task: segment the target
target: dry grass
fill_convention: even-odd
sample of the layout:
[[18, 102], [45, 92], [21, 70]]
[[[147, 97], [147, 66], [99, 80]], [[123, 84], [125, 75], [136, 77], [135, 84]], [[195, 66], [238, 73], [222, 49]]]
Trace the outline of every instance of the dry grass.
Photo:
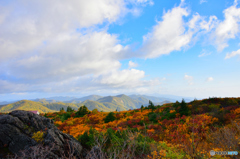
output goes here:
[[[83, 149], [82, 154], [83, 154], [81, 158], [90, 159], [107, 159], [111, 158], [116, 159], [128, 159], [143, 158], [141, 153], [139, 156], [135, 156], [136, 144], [136, 139], [138, 136], [138, 134], [130, 131], [127, 132], [128, 136], [128, 139], [124, 141], [124, 143], [120, 145], [122, 146], [115, 149], [110, 148], [105, 151], [103, 150], [106, 150], [106, 143], [108, 139], [105, 135], [103, 139], [100, 140], [98, 137], [95, 137], [96, 145], [92, 147], [92, 148], [89, 152], [85, 149]], [[57, 148], [58, 147], [54, 143], [50, 146], [44, 146], [41, 144], [31, 147], [27, 150], [20, 151], [19, 154], [16, 154], [12, 156], [7, 156], [8, 158], [21, 159], [29, 158], [34, 159], [56, 158], [67, 159], [76, 159], [75, 154], [74, 155], [75, 150], [70, 148], [71, 147], [68, 141], [67, 144], [65, 148], [65, 151], [60, 151], [61, 153], [57, 155], [53, 153]], [[63, 153], [66, 152], [66, 149], [68, 153]], [[143, 149], [144, 151], [144, 146]]]
[[230, 123], [229, 125], [219, 129], [216, 131], [215, 132], [211, 131], [208, 137], [208, 139], [213, 145], [213, 146], [225, 151], [240, 151], [240, 124], [235, 121], [231, 121], [231, 125]]
[[[120, 148], [119, 146], [118, 149], [107, 149], [107, 152], [104, 151], [105, 147], [106, 146], [104, 146], [107, 140], [108, 140], [106, 136], [101, 142], [98, 138], [95, 138], [96, 143], [97, 143], [88, 153], [86, 157], [86, 159], [107, 159], [111, 158], [116, 159], [130, 159], [141, 158], [140, 156], [136, 156], [135, 154], [136, 148], [136, 139], [138, 136], [138, 134], [130, 131], [128, 131], [128, 139], [124, 141], [123, 145], [122, 143]], [[143, 154], [138, 154], [141, 155]], [[118, 144], [120, 145], [120, 143]], [[144, 147], [143, 148], [144, 150]]]
[[[65, 146], [66, 149], [68, 150], [66, 154], [65, 152], [67, 151], [57, 151], [61, 153], [57, 155], [51, 152], [56, 152], [58, 146], [55, 144], [54, 143], [49, 146], [43, 146], [43, 144], [39, 144], [36, 146], [30, 147], [29, 149], [20, 151], [19, 153], [14, 155], [15, 156], [8, 156], [6, 157], [17, 159], [27, 159], [25, 158], [38, 159], [54, 158], [67, 159], [78, 159], [75, 156], [75, 149], [71, 148], [70, 144], [67, 140], [67, 144]], [[59, 157], [60, 156], [62, 157]]]

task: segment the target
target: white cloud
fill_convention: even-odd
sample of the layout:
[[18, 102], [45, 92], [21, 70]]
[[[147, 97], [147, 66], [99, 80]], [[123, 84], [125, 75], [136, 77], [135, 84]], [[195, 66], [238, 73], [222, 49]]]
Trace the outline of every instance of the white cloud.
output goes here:
[[216, 37], [215, 42], [219, 51], [221, 51], [228, 46], [228, 45], [227, 41], [230, 39], [234, 39], [239, 32], [240, 12], [240, 8], [237, 8], [237, 1], [235, 1], [233, 6], [232, 6], [228, 8], [223, 11], [225, 19], [223, 20], [225, 21], [220, 22], [216, 29], [215, 34], [214, 32], [215, 39]]
[[218, 20], [216, 16], [210, 16], [209, 19], [209, 21], [205, 21], [202, 17], [200, 24], [201, 29], [203, 29], [207, 32], [208, 32], [214, 29], [218, 24]]
[[207, 0], [200, 0], [200, 4], [207, 2]]
[[55, 0], [50, 1], [44, 0], [27, 1], [18, 0], [9, 2], [6, 6], [0, 6], [0, 51], [1, 49], [0, 57], [0, 61], [4, 61], [5, 59], [16, 58], [20, 58], [23, 56], [30, 54], [43, 46], [43, 42], [47, 42], [49, 46], [52, 41], [56, 40], [55, 37], [62, 38], [65, 34], [70, 40], [77, 30], [83, 33], [82, 28], [85, 28], [84, 35], [94, 30], [100, 31], [95, 25], [106, 23], [106, 27], [110, 23], [116, 22], [128, 13], [133, 13], [133, 10], [137, 10], [139, 6], [134, 6], [131, 10], [126, 6], [130, 4], [135, 5], [139, 4], [150, 3], [150, 1], [144, 1], [120, 0], [115, 1], [109, 0], [71, 0], [73, 1]]
[[209, 52], [204, 49], [203, 49], [199, 55], [198, 56], [198, 57], [202, 57], [206, 56], [211, 55], [212, 52]]
[[225, 57], [225, 59], [228, 59], [233, 57], [237, 55], [239, 55], [240, 57], [240, 48], [239, 50], [231, 52], [232, 53], [227, 53]]
[[154, 4], [153, 0], [128, 0], [132, 3], [137, 5], [141, 4], [139, 5], [154, 5]]
[[193, 16], [193, 17], [188, 23], [189, 28], [194, 29], [196, 28], [198, 24], [197, 23], [201, 18], [201, 17], [198, 13], [194, 15]]
[[183, 16], [188, 16], [189, 13], [188, 13], [186, 8], [182, 8], [178, 6], [169, 11], [163, 15], [162, 20], [157, 22], [157, 25], [154, 26], [153, 31], [149, 33], [143, 37], [144, 41], [143, 47], [142, 51], [146, 54], [145, 57], [150, 58], [158, 57], [159, 56], [164, 54], [168, 54], [172, 51], [176, 50], [180, 50], [183, 46], [187, 45], [190, 41], [192, 34], [191, 32], [185, 33], [184, 23], [183, 20]]
[[[115, 1], [109, 0], [74, 0], [70, 1], [58, 0], [49, 1], [45, 0], [28, 1], [16, 0], [8, 3], [4, 6], [0, 6], [0, 74], [10, 80], [6, 81], [0, 81], [0, 93], [12, 93], [10, 92], [20, 93], [29, 91], [48, 92], [66, 92], [70, 91], [75, 92], [77, 91], [103, 89], [103, 86], [109, 85], [108, 89], [111, 89], [110, 85], [116, 85], [123, 86], [127, 85], [132, 86], [131, 82], [137, 86], [137, 84], [143, 85], [144, 82], [139, 82], [144, 75], [144, 72], [139, 70], [119, 71], [121, 64], [119, 60], [125, 58], [125, 53], [129, 50], [128, 46], [121, 45], [116, 35], [107, 33], [107, 28], [110, 23], [118, 22], [124, 16], [129, 13], [133, 13], [134, 9], [141, 13], [141, 7], [147, 5], [153, 5], [152, 0], [119, 0]], [[117, 83], [110, 83], [111, 79], [114, 79], [114, 71], [118, 78]], [[107, 81], [96, 82], [102, 76], [106, 76]], [[129, 73], [136, 76], [127, 79]], [[102, 28], [98, 28], [98, 24], [104, 24]], [[132, 63], [130, 65], [135, 66], [137, 65]], [[132, 8], [127, 5], [132, 5]]]
[[7, 70], [10, 74], [26, 80], [29, 80], [37, 82], [46, 82], [64, 80], [72, 77], [81, 76], [92, 74], [100, 74], [106, 71], [109, 71], [119, 69], [121, 65], [118, 59], [119, 54], [120, 54], [128, 49], [117, 43], [118, 41], [116, 36], [109, 34], [105, 32], [93, 32], [93, 33], [85, 35], [78, 34], [74, 36], [75, 35], [60, 36], [55, 39], [53, 39], [49, 45], [47, 44], [41, 48], [37, 50], [37, 53], [27, 56], [27, 57], [14, 60], [8, 64], [8, 70]]
[[114, 87], [135, 87], [141, 85], [140, 81], [139, 80], [145, 77], [145, 72], [143, 71], [138, 70], [134, 69], [129, 69], [131, 70], [114, 71], [110, 72], [106, 74], [101, 75], [97, 81], [102, 84], [111, 85]]
[[[184, 8], [184, 1], [181, 1], [180, 5], [169, 10], [164, 14], [161, 21], [157, 21], [157, 25], [154, 26], [152, 31], [143, 37], [144, 42], [143, 47], [141, 51], [143, 56], [146, 58], [153, 58], [158, 57], [162, 55], [171, 53], [173, 51], [179, 51], [185, 47], [186, 49], [191, 43], [195, 43], [200, 35], [205, 35], [207, 43], [212, 43], [217, 46], [218, 50], [222, 51], [221, 50], [228, 46], [227, 41], [236, 37], [239, 32], [240, 12], [240, 8], [237, 8], [237, 1], [234, 2], [234, 5], [228, 8], [223, 11], [225, 19], [222, 21], [218, 20], [216, 16], [213, 15], [208, 17], [208, 20], [204, 17], [196, 13], [186, 22], [184, 21], [184, 17], [188, 17], [190, 13], [187, 7]], [[201, 55], [205, 56], [206, 54]]]
[[215, 80], [212, 78], [214, 77], [209, 77], [205, 80], [208, 82]]
[[143, 37], [143, 46], [141, 50], [142, 53], [145, 58], [153, 58], [158, 57], [162, 55], [171, 53], [173, 51], [179, 51], [183, 48], [188, 46], [192, 41], [192, 43], [196, 41], [196, 37], [203, 31], [208, 32], [215, 26], [215, 22], [217, 18], [214, 16], [210, 16], [209, 21], [205, 21], [204, 17], [202, 17], [196, 12], [186, 23], [183, 18], [189, 16], [190, 12], [188, 8], [183, 8], [184, 1], [181, 1], [180, 5], [171, 9], [164, 13], [162, 17], [162, 21], [157, 21], [157, 24], [153, 28], [153, 30]]
[[128, 12], [124, 0], [115, 1], [107, 0], [99, 0], [97, 1], [93, 0], [83, 1], [76, 0], [68, 1], [60, 0], [46, 1], [47, 0], [25, 1], [18, 0], [10, 3], [4, 8], [4, 12], [0, 12], [0, 35], [1, 33], [0, 42], [0, 51], [1, 49], [0, 59], [3, 60], [11, 58], [18, 58], [30, 54], [43, 46], [43, 42], [45, 41], [49, 44], [58, 38], [67, 38], [71, 39], [77, 28], [80, 29], [84, 27], [92, 27], [97, 24], [105, 22], [111, 23], [117, 20]]
[[190, 85], [194, 84], [193, 83], [193, 77], [185, 74], [184, 78], [188, 83]]
[[137, 67], [138, 65], [138, 64], [131, 61], [130, 60], [128, 64], [129, 68]]

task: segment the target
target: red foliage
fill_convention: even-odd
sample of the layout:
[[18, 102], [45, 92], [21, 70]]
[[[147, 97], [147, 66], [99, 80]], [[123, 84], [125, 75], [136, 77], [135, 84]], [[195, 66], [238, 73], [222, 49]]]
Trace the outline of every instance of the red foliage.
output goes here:
[[77, 115], [73, 112], [71, 115], [71, 117], [75, 117], [73, 116]]

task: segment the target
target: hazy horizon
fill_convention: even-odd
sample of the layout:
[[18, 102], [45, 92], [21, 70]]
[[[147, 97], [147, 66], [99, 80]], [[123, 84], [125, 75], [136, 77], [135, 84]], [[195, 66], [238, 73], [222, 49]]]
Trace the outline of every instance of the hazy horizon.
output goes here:
[[[41, 96], [37, 96], [33, 95], [32, 97], [27, 96], [22, 98], [18, 96], [16, 98], [10, 97], [12, 98], [4, 98], [6, 99], [1, 98], [0, 101], [1, 102], [5, 102], [3, 101], [9, 102], [23, 100], [29, 100], [42, 99], [46, 98], [45, 99], [56, 97], [63, 97], [76, 98], [80, 98], [89, 96], [94, 95], [98, 95], [103, 97], [110, 96], [116, 96], [121, 95], [123, 94], [128, 96], [135, 95], [142, 95], [156, 97], [161, 97], [165, 98], [174, 99], [178, 100], [178, 101], [182, 99], [188, 99], [192, 100], [197, 99], [197, 100], [206, 99], [210, 97], [225, 98], [225, 97], [212, 96], [206, 97], [201, 97], [183, 96], [179, 95], [161, 94], [126, 94], [122, 93], [120, 94], [101, 94], [103, 95], [97, 94], [79, 95], [63, 95], [65, 94], [46, 95], [42, 94]], [[230, 95], [229, 97], [231, 97]]]
[[0, 2], [0, 101], [42, 98], [57, 96], [72, 96], [81, 97], [93, 94], [103, 95], [132, 94], [139, 94], [155, 96], [166, 95], [171, 95], [195, 98], [199, 99], [211, 97], [240, 97], [240, 70], [240, 5], [238, 0], [225, 0], [221, 1], [215, 0], [199, 0], [195, 1], [187, 0], [174, 0], [170, 1], [148, 0], [74, 0], [70, 1], [54, 0], [50, 1], [42, 0], [27, 1], [14, 0]]

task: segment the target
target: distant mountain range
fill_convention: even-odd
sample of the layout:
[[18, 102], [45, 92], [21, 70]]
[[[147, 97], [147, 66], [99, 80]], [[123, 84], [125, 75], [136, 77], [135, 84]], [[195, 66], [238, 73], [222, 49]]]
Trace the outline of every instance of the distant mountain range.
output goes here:
[[149, 100], [151, 100], [154, 104], [155, 105], [161, 105], [167, 103], [176, 102], [176, 99], [174, 99], [163, 97], [158, 97], [143, 95], [132, 95], [128, 96], [123, 94], [115, 96], [105, 96], [105, 97], [97, 95], [91, 95], [79, 98], [69, 97], [60, 97], [62, 96], [55, 97], [38, 99], [28, 100], [23, 100], [15, 102], [10, 104], [6, 102], [2, 104], [0, 102], [0, 112], [9, 112], [17, 109], [24, 110], [39, 110], [40, 113], [58, 111], [61, 109], [59, 108], [64, 108], [66, 110], [68, 106], [69, 106], [76, 110], [81, 106], [83, 105], [87, 106], [89, 110], [97, 109], [100, 111], [108, 112], [118, 110], [116, 111], [120, 111], [132, 109], [136, 109], [141, 107], [141, 105], [147, 106], [149, 104]]
[[28, 100], [23, 100], [13, 103], [0, 107], [0, 112], [9, 112], [15, 110], [37, 110], [41, 113], [48, 112], [52, 112], [54, 111], [50, 109], [41, 104], [41, 103]]

